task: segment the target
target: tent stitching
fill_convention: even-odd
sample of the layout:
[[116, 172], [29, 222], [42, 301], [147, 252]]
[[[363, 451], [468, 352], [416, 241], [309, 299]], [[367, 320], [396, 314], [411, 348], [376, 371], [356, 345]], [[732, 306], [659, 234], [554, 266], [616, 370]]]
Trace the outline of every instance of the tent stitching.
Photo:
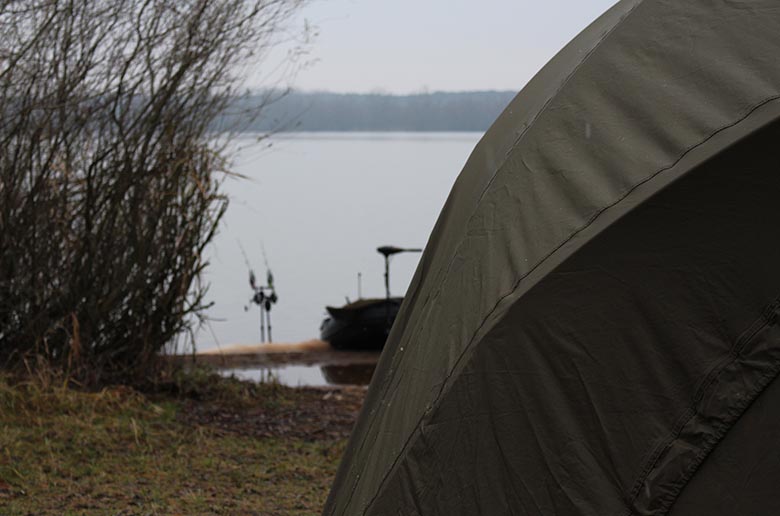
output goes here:
[[[507, 151], [500, 165], [496, 167], [496, 171], [493, 175], [480, 194], [475, 208], [469, 216], [468, 221], [472, 220], [484, 196], [500, 172], [504, 167], [513, 151], [517, 147], [539, 117], [544, 113], [551, 102], [565, 87], [578, 70], [601, 45], [645, 0], [636, 0], [636, 4], [620, 17], [614, 24], [593, 46], [572, 69], [556, 90], [545, 102], [533, 117], [526, 121], [524, 129], [517, 137], [512, 145]], [[364, 515], [374, 502], [385, 483], [386, 479], [395, 468], [399, 458], [403, 454], [425, 415], [427, 409], [415, 426], [388, 470], [381, 481], [375, 494], [367, 503], [363, 510]], [[441, 286], [448, 276], [455, 258], [452, 258], [447, 265], [438, 288], [427, 296], [421, 309], [425, 307], [430, 299], [437, 296]], [[348, 507], [356, 490], [360, 475], [356, 476], [344, 507]], [[452, 372], [445, 377], [439, 392], [432, 402], [434, 403], [439, 399]], [[390, 382], [383, 384], [383, 391], [379, 399], [385, 398]], [[470, 341], [454, 364], [453, 369], [457, 366], [462, 356], [470, 346]], [[373, 420], [369, 425], [368, 432], [373, 426]], [[476, 328], [478, 332], [485, 320]], [[547, 256], [538, 263], [537, 266], [546, 260]], [[363, 443], [361, 443], [358, 453], [363, 449]], [[488, 317], [493, 311], [495, 307], [488, 313]]]
[[[385, 485], [386, 480], [395, 469], [400, 459], [419, 430], [421, 424], [432, 406], [436, 404], [448, 386], [448, 381], [452, 376], [453, 372], [470, 349], [476, 336], [504, 299], [510, 297], [517, 289], [525, 278], [541, 266], [554, 254], [591, 225], [606, 211], [621, 203], [638, 188], [664, 172], [673, 169], [684, 157], [695, 149], [703, 145], [723, 131], [737, 125], [747, 119], [757, 110], [763, 106], [779, 99], [780, 95], [773, 95], [764, 99], [745, 110], [742, 115], [733, 122], [721, 126], [699, 142], [687, 147], [673, 163], [659, 170], [633, 185], [619, 198], [612, 203], [604, 207], [589, 218], [587, 222], [571, 234], [547, 254], [525, 274], [517, 280], [512, 289], [498, 299], [493, 308], [489, 310], [476, 329], [472, 337], [456, 360], [448, 375], [444, 378], [438, 394], [429, 405], [429, 409], [424, 411], [380, 483], [374, 495], [367, 503], [362, 512], [364, 516], [379, 495]], [[346, 503], [350, 503], [357, 485], [357, 478]]]

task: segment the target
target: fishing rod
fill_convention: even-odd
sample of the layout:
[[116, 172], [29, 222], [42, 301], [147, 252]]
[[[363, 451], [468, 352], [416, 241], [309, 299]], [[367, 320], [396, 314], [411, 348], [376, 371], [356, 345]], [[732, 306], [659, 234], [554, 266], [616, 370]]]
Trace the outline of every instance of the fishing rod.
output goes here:
[[[271, 310], [273, 305], [277, 303], [278, 297], [275, 288], [273, 274], [269, 266], [264, 247], [261, 245], [264, 260], [266, 268], [266, 285], [258, 285], [256, 277], [243, 247], [239, 240], [239, 245], [246, 264], [249, 271], [249, 283], [253, 293], [249, 303], [257, 304], [260, 308], [260, 321], [261, 341], [266, 343], [266, 328], [268, 336], [268, 342], [272, 342]], [[249, 307], [245, 306], [245, 312]]]

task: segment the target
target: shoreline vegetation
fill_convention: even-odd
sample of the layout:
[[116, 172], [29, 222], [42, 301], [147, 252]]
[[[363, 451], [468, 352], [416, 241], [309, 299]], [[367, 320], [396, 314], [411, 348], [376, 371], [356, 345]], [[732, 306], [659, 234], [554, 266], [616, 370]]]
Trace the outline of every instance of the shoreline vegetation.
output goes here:
[[272, 383], [260, 384], [222, 377], [199, 365], [186, 373], [179, 371], [152, 384], [135, 388], [116, 386], [93, 392], [65, 386], [60, 378], [39, 374], [34, 378], [0, 376], [0, 505], [3, 515], [167, 514], [319, 515], [349, 435], [365, 395], [366, 388], [291, 388]]
[[[237, 96], [243, 67], [263, 62], [258, 49], [272, 46], [302, 2], [297, 0], [275, 2], [228, 0], [189, 3], [178, 0], [129, 0], [125, 2], [61, 2], [5, 3], [0, 19], [1, 72], [0, 101], [0, 193], [0, 365], [4, 368], [57, 369], [74, 382], [95, 388], [118, 384], [139, 385], [152, 371], [159, 353], [170, 350], [190, 334], [208, 306], [203, 271], [207, 264], [204, 253], [217, 232], [229, 201], [221, 185], [229, 176], [228, 135], [215, 139], [208, 129]], [[262, 104], [253, 106], [257, 116]]]
[[[274, 2], [231, 0], [198, 2], [132, 0], [125, 2], [43, 2], [21, 5], [11, 2], [0, 16], [3, 82], [0, 86], [0, 190], [4, 197], [0, 207], [0, 515], [165, 514], [318, 515], [365, 394], [365, 388], [290, 388], [268, 382], [259, 384], [225, 378], [197, 364], [178, 365], [160, 355], [174, 351], [209, 306], [206, 296], [204, 249], [212, 242], [229, 202], [222, 183], [230, 176], [229, 133], [214, 139], [211, 127], [237, 97], [243, 69], [260, 63], [281, 34], [292, 36], [286, 25], [305, 1]], [[255, 99], [249, 109], [256, 118], [263, 109], [263, 99]]]

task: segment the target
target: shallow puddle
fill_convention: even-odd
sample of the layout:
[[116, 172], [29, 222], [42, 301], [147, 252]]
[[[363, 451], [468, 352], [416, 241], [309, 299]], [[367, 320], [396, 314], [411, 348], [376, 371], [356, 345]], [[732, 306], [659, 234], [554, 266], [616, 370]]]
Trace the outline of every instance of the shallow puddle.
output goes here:
[[259, 382], [275, 382], [292, 387], [305, 386], [354, 385], [369, 385], [376, 364], [370, 363], [352, 364], [304, 365], [287, 365], [224, 369], [220, 370], [220, 374], [227, 376], [234, 376], [241, 379]]

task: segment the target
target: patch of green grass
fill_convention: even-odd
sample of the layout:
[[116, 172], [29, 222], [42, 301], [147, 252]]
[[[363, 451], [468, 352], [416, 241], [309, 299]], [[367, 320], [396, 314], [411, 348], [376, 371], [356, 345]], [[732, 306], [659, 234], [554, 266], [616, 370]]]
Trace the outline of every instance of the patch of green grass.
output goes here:
[[[260, 438], [243, 436], [209, 427], [185, 425], [177, 415], [186, 406], [175, 397], [151, 399], [128, 388], [118, 387], [95, 393], [29, 383], [13, 383], [0, 376], [0, 515], [166, 514], [295, 515], [319, 514], [345, 444], [344, 440], [311, 442], [281, 437]], [[295, 395], [277, 386], [272, 403], [293, 403]], [[258, 393], [237, 398], [248, 404]], [[228, 382], [222, 389], [240, 389]], [[223, 396], [236, 400], [235, 392]]]

